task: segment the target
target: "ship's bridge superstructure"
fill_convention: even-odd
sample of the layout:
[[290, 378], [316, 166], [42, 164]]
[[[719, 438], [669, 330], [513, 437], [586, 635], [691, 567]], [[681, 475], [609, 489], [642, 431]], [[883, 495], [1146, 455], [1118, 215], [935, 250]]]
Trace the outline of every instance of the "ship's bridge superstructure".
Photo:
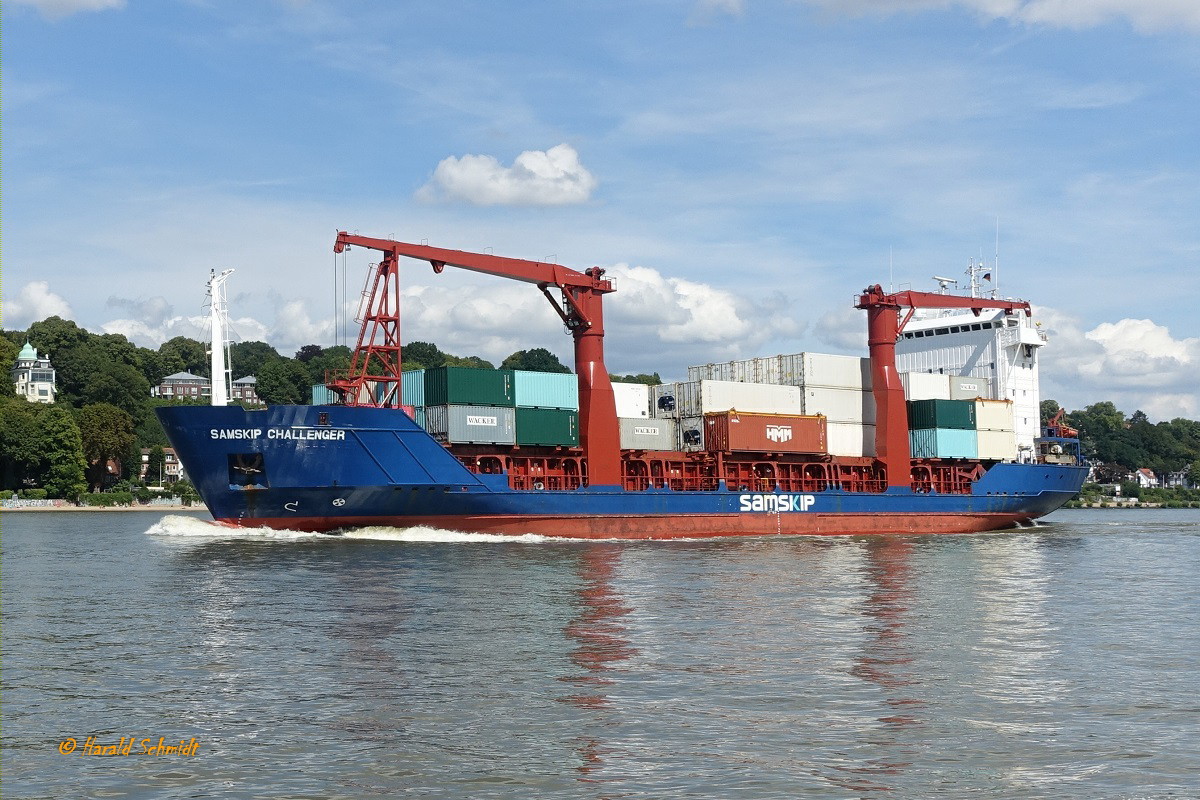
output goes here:
[[[978, 315], [956, 311], [917, 311], [905, 327], [896, 345], [897, 368], [902, 372], [924, 372], [986, 379], [989, 383], [990, 399], [1008, 400], [1013, 403], [1014, 428], [1021, 460], [1031, 460], [1035, 451], [1035, 439], [1040, 436], [1039, 350], [1048, 341], [1038, 322], [1024, 315], [1007, 315], [1000, 311], [983, 311]], [[938, 279], [945, 288], [947, 279]], [[973, 290], [979, 281], [973, 277]]]

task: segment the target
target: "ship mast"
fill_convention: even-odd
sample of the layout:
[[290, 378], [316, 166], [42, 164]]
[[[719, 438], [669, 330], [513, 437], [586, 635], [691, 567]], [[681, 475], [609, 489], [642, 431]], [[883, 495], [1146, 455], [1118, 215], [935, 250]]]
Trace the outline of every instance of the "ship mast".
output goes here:
[[228, 317], [225, 284], [234, 269], [227, 269], [218, 275], [213, 269], [208, 284], [209, 291], [210, 325], [211, 340], [210, 345], [211, 371], [211, 406], [228, 406], [231, 389], [231, 370], [229, 363]]

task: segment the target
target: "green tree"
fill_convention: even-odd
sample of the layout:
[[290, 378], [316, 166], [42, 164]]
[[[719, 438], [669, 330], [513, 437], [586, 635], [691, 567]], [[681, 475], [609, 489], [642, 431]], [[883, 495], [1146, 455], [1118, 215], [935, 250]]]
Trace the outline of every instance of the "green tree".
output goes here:
[[204, 343], [182, 336], [177, 336], [163, 343], [159, 348], [158, 353], [162, 361], [162, 367], [165, 371], [165, 375], [174, 374], [181, 371], [185, 371], [198, 375], [208, 377], [210, 372], [210, 363]]
[[494, 365], [490, 362], [478, 356], [459, 357], [453, 356], [446, 356], [442, 365], [449, 366], [465, 367], [476, 369], [495, 369]]
[[39, 442], [42, 452], [42, 485], [51, 497], [75, 500], [88, 488], [85, 477], [86, 466], [81, 431], [74, 417], [66, 407], [58, 405], [45, 406], [40, 415], [40, 431]]
[[312, 381], [306, 366], [292, 359], [279, 358], [263, 365], [257, 379], [257, 394], [262, 401], [269, 404], [304, 404], [310, 402]]
[[1043, 426], [1060, 410], [1060, 406], [1056, 401], [1049, 399], [1040, 401], [1040, 418]]
[[106, 403], [118, 407], [134, 418], [138, 418], [149, 405], [150, 397], [150, 385], [145, 376], [135, 367], [125, 363], [109, 361], [98, 358], [94, 361], [95, 366], [83, 385], [77, 391], [78, 402], [83, 405]]
[[300, 348], [293, 357], [301, 363], [307, 364], [312, 359], [320, 356], [323, 352], [323, 348], [315, 344], [309, 344]]
[[625, 383], [638, 383], [653, 386], [662, 385], [662, 380], [658, 372], [651, 374], [644, 374], [610, 375], [610, 380], [614, 382]]
[[116, 406], [106, 403], [86, 405], [79, 413], [79, 428], [82, 440], [84, 457], [88, 465], [87, 474], [90, 488], [94, 491], [101, 489], [105, 479], [108, 461], [116, 459], [122, 463], [123, 471], [128, 470], [140, 457], [135, 448], [136, 440], [133, 417]]
[[7, 336], [0, 338], [0, 397], [10, 397], [15, 395], [14, 383], [9, 379], [21, 347], [13, 343]]
[[310, 384], [325, 384], [327, 375], [344, 375], [350, 366], [352, 354], [348, 347], [339, 345], [323, 349], [319, 354], [312, 357], [304, 364], [309, 373]]
[[250, 376], [257, 376], [265, 363], [281, 358], [280, 354], [271, 346], [264, 342], [257, 341], [233, 343], [230, 347], [230, 366], [234, 379]]
[[517, 351], [506, 358], [501, 364], [501, 369], [513, 369], [557, 373], [572, 373], [571, 369], [567, 367], [552, 353], [544, 348], [536, 348], [532, 349]]
[[1191, 464], [1187, 471], [1186, 479], [1192, 487], [1200, 487], [1200, 458]]
[[165, 473], [165, 465], [166, 461], [164, 448], [160, 445], [156, 445], [149, 448], [146, 473], [146, 483], [155, 483], [160, 486], [163, 484]]
[[402, 355], [404, 361], [420, 364], [424, 368], [434, 368], [445, 364], [446, 354], [435, 345], [431, 343], [420, 341], [415, 341], [403, 346]]
[[0, 398], [0, 487], [7, 489], [22, 489], [27, 479], [35, 479], [41, 458], [40, 425], [33, 404], [22, 398]]

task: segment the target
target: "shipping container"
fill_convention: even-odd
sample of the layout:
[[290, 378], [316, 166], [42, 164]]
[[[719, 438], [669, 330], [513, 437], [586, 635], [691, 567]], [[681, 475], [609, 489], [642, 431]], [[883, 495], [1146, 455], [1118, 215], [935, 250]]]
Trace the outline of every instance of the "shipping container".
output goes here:
[[570, 409], [518, 407], [516, 409], [516, 443], [520, 445], [577, 446], [579, 442], [579, 429], [578, 412]]
[[1015, 431], [1011, 430], [978, 430], [977, 435], [978, 448], [977, 457], [983, 460], [1005, 460], [1010, 461], [1015, 459], [1017, 454], [1017, 447]]
[[815, 353], [798, 353], [688, 367], [689, 381], [714, 380], [805, 386], [816, 386], [868, 390], [873, 387], [869, 359], [851, 356]]
[[865, 424], [874, 424], [876, 420], [876, 409], [873, 393], [854, 389], [813, 386], [807, 385], [800, 388], [803, 393], [803, 413], [807, 415], [820, 414], [835, 422]]
[[947, 400], [952, 399], [950, 393], [950, 377], [940, 373], [914, 372], [906, 372], [899, 375], [905, 391], [905, 396], [908, 401], [923, 400]]
[[951, 399], [958, 400], [974, 400], [978, 398], [988, 399], [992, 398], [991, 379], [965, 376], [951, 376], [949, 380]]
[[441, 440], [453, 443], [495, 444], [515, 444], [515, 409], [511, 407], [459, 405], [426, 406], [426, 429], [432, 435]]
[[678, 423], [678, 442], [677, 449], [689, 452], [704, 450], [704, 418], [700, 416], [693, 416], [680, 419]]
[[425, 369], [420, 369], [402, 371], [401, 380], [401, 393], [402, 403], [417, 406], [425, 406]]
[[[555, 373], [514, 370], [514, 394], [515, 402], [518, 407], [536, 407], [541, 408], [579, 410], [578, 377], [573, 373]], [[521, 434], [518, 426], [518, 440]]]
[[958, 428], [936, 428], [934, 429], [914, 429], [910, 431], [910, 444], [913, 458], [958, 458], [973, 459], [978, 457], [977, 431]]
[[976, 429], [975, 406], [974, 401], [944, 400], [918, 400], [907, 403], [909, 426], [911, 430], [926, 429], [953, 429], [972, 430]]
[[458, 367], [439, 367], [425, 370], [425, 406], [457, 405], [474, 405], [511, 407], [515, 405], [513, 370], [493, 370]]
[[826, 426], [827, 432], [827, 447], [829, 455], [847, 457], [874, 457], [876, 453], [876, 426], [828, 421]]
[[337, 395], [324, 384], [320, 384], [311, 386], [311, 405], [331, 405], [336, 403]]
[[674, 451], [679, 447], [678, 432], [678, 423], [673, 419], [648, 419], [644, 417], [627, 417], [618, 419], [620, 430], [620, 448], [625, 449], [666, 451]]
[[1009, 400], [975, 400], [976, 430], [1014, 431], [1014, 425], [1013, 402]]
[[624, 383], [616, 382], [612, 384], [618, 418], [648, 418], [652, 416], [650, 410], [651, 386], [644, 384]]
[[650, 412], [652, 418], [677, 418], [677, 397], [679, 383], [667, 383], [656, 386], [650, 387], [650, 395], [651, 401]]
[[707, 413], [735, 410], [753, 413], [784, 414], [804, 414], [802, 391], [797, 387], [772, 384], [745, 383], [730, 381], [704, 380], [674, 384], [675, 417], [701, 416]]
[[780, 370], [782, 382], [799, 385], [854, 389], [868, 391], [872, 389], [872, 378], [869, 359], [853, 356], [815, 353], [802, 353], [791, 356], [780, 356]]
[[827, 448], [826, 431], [826, 417], [820, 416], [781, 415], [739, 412], [718, 413], [705, 415], [705, 445], [710, 452], [763, 452], [824, 454]]

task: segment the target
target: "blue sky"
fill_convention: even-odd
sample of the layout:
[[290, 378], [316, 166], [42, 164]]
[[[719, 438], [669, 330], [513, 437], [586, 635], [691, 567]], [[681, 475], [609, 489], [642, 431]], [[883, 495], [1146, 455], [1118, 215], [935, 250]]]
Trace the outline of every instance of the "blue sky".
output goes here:
[[[683, 377], [687, 364], [800, 350], [865, 352], [865, 320], [851, 298], [871, 282], [931, 290], [930, 275], [960, 275], [971, 258], [994, 260], [999, 222], [1000, 290], [1032, 301], [1052, 340], [1043, 353], [1043, 394], [1072, 408], [1107, 399], [1160, 420], [1200, 414], [1200, 3], [1190, 0], [713, 0], [565, 3], [146, 0], [11, 0], [3, 5], [4, 328], [21, 328], [53, 312], [153, 347], [174, 335], [202, 336], [201, 315], [208, 270], [232, 267], [231, 312], [241, 339], [265, 339], [286, 354], [307, 343], [334, 344], [335, 229], [610, 270], [619, 283], [607, 306], [609, 368]], [[526, 285], [449, 271], [440, 276], [414, 261], [405, 271], [404, 338], [433, 340], [451, 352], [500, 359], [517, 349], [546, 346], [568, 359], [571, 345], [544, 299]], [[369, 256], [357, 250], [346, 259], [355, 296]]]

